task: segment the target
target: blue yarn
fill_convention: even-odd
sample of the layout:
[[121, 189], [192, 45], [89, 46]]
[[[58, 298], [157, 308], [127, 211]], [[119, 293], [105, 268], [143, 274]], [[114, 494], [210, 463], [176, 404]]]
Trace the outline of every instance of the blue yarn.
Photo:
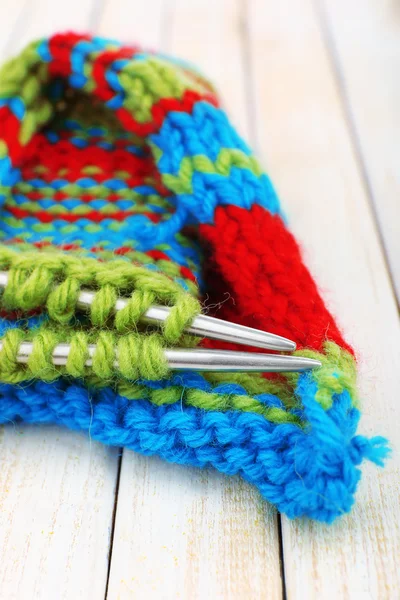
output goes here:
[[26, 109], [25, 105], [22, 99], [18, 97], [13, 97], [11, 98], [4, 98], [0, 99], [0, 108], [7, 106], [9, 109], [17, 119], [21, 119], [25, 116]]
[[[247, 155], [251, 155], [250, 150], [234, 130], [223, 111], [205, 102], [198, 102], [192, 114], [173, 111], [167, 115], [159, 132], [149, 136], [150, 140], [162, 153], [156, 165], [161, 173], [176, 176], [179, 172], [182, 160], [188, 156], [202, 155], [208, 157], [211, 161], [215, 161], [222, 148], [239, 149]], [[253, 204], [259, 204], [274, 214], [280, 212], [279, 202], [275, 191], [269, 178], [264, 174], [259, 177], [248, 169], [233, 166], [228, 177], [222, 174], [194, 172], [191, 183], [192, 193], [178, 194], [174, 199], [181, 224], [188, 220], [192, 223], [212, 223], [217, 205], [235, 205], [249, 210]]]
[[49, 318], [46, 314], [42, 314], [35, 316], [22, 318], [15, 320], [11, 320], [3, 318], [0, 319], [0, 336], [3, 336], [7, 330], [17, 328], [25, 328], [34, 329], [38, 327], [45, 321]]
[[105, 106], [106, 106], [112, 110], [116, 110], [122, 107], [124, 102], [125, 96], [124, 94], [120, 93], [105, 102]]
[[[150, 140], [164, 153], [157, 165], [161, 173], [178, 174], [182, 159], [188, 156], [193, 157], [199, 155], [207, 156], [213, 163], [220, 154], [221, 148], [238, 149], [250, 157], [251, 153], [249, 148], [231, 126], [225, 113], [207, 102], [198, 102], [191, 113], [171, 111], [166, 117], [159, 132], [150, 136]], [[174, 152], [170, 153], [173, 146]]]
[[49, 40], [43, 40], [38, 47], [37, 51], [41, 59], [45, 62], [49, 62], [52, 60], [52, 56], [50, 52], [48, 41]]
[[166, 406], [156, 406], [146, 400], [129, 401], [114, 393], [111, 389], [89, 390], [80, 384], [61, 380], [54, 383], [34, 382], [24, 387], [0, 384], [0, 422], [53, 423], [90, 434], [90, 438], [110, 445], [128, 448], [146, 455], [158, 455], [169, 462], [200, 467], [211, 466], [228, 475], [238, 474], [257, 487], [264, 498], [273, 503], [290, 518], [305, 516], [329, 523], [352, 508], [360, 471], [357, 467], [365, 457], [381, 466], [388, 452], [385, 439], [378, 437], [370, 439], [354, 435], [359, 418], [359, 410], [350, 407], [347, 391], [335, 398], [332, 408], [326, 413], [315, 399], [316, 385], [308, 375], [300, 378], [297, 393], [303, 405], [307, 424], [304, 429], [292, 424], [274, 424], [259, 415], [237, 411], [201, 411], [178, 403]]
[[110, 40], [99, 38], [93, 38], [90, 40], [82, 40], [77, 42], [71, 52], [71, 66], [74, 73], [79, 74], [83, 76], [84, 74], [85, 63], [87, 59], [87, 56], [95, 52], [99, 52], [105, 49], [110, 45], [121, 45], [114, 42], [110, 42]]

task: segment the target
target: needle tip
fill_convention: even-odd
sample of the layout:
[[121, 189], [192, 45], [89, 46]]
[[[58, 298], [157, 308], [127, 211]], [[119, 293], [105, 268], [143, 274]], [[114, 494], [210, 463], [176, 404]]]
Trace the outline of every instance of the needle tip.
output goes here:
[[307, 369], [314, 369], [322, 367], [322, 363], [319, 360], [307, 358], [304, 358], [303, 360], [304, 368]]
[[282, 338], [281, 344], [283, 348], [284, 351], [287, 351], [292, 352], [296, 350], [296, 343], [288, 339], [284, 338]]

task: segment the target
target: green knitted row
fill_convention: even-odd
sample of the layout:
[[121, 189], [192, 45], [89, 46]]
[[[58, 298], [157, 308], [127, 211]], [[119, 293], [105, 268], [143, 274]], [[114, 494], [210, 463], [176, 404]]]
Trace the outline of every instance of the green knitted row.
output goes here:
[[[203, 410], [224, 411], [231, 410], [256, 413], [263, 416], [268, 420], [275, 423], [290, 423], [301, 424], [300, 418], [285, 409], [274, 407], [269, 407], [253, 396], [248, 390], [242, 394], [229, 394], [211, 391], [207, 391], [179, 386], [170, 386], [166, 388], [155, 390], [142, 385], [134, 384], [124, 381], [119, 381], [117, 387], [118, 393], [131, 400], [148, 399], [154, 404], [159, 405], [172, 404], [179, 401], [184, 405], [192, 406]], [[263, 393], [268, 393], [269, 382], [264, 379], [264, 388]], [[203, 374], [208, 379], [213, 381], [213, 374]]]
[[[119, 337], [110, 331], [95, 332], [90, 334], [80, 330], [65, 336], [65, 330], [45, 326], [27, 333], [17, 328], [7, 331], [2, 339], [2, 347], [0, 351], [0, 365], [1, 381], [13, 384], [34, 379], [52, 381], [64, 376], [88, 379], [92, 379], [102, 385], [109, 385], [117, 375], [132, 382], [140, 378], [155, 380], [165, 378], [169, 373], [169, 367], [163, 351], [164, 341], [160, 335], [156, 334], [149, 335], [131, 334]], [[59, 343], [67, 343], [70, 347], [65, 367], [53, 364], [53, 352]], [[17, 361], [21, 343], [31, 341], [33, 347], [25, 364]], [[94, 344], [94, 353], [90, 353], [89, 344]], [[88, 359], [92, 364], [86, 366]]]
[[[162, 207], [166, 207], [170, 206], [169, 200], [161, 195], [155, 194], [145, 196], [130, 188], [127, 188], [118, 190], [118, 195], [121, 200], [130, 200], [136, 202], [135, 209], [141, 206], [149, 210], [147, 204], [151, 204]], [[44, 183], [40, 190], [42, 198], [52, 198], [61, 192], [72, 197], [79, 197], [82, 193], [82, 188], [79, 184], [71, 183], [67, 183], [62, 187], [56, 189]], [[92, 186], [86, 187], [84, 193], [92, 195], [99, 199], [106, 199], [110, 196], [111, 192], [109, 188], [102, 184], [93, 184]], [[31, 183], [22, 181], [15, 185], [15, 191], [21, 194], [28, 194], [38, 190]], [[92, 170], [86, 169], [86, 175], [94, 174]], [[36, 209], [39, 207], [36, 202]], [[118, 177], [121, 178], [119, 172]]]
[[[206, 410], [237, 410], [257, 413], [276, 423], [300, 423], [299, 419], [288, 411], [280, 408], [270, 407], [248, 394], [224, 394], [174, 386], [155, 390], [137, 382], [138, 378], [155, 380], [164, 378], [170, 373], [163, 351], [163, 339], [156, 334], [146, 336], [133, 334], [118, 336], [108, 331], [103, 331], [96, 335], [89, 335], [81, 330], [68, 337], [48, 327], [28, 334], [19, 329], [8, 330], [1, 341], [0, 360], [1, 382], [15, 385], [34, 379], [45, 381], [53, 381], [61, 377], [83, 378], [89, 386], [99, 387], [114, 386], [120, 394], [129, 399], [134, 400], [146, 398], [157, 405], [174, 403], [178, 401]], [[53, 353], [56, 346], [61, 343], [68, 343], [70, 348], [65, 367], [53, 365]], [[32, 341], [33, 348], [25, 363], [19, 363], [17, 358], [22, 342]], [[95, 350], [91, 356], [88, 343], [95, 343]], [[91, 359], [91, 366], [86, 366], [87, 359]]]
[[[189, 279], [182, 276], [180, 266], [171, 260], [155, 259], [143, 252], [138, 251], [133, 248], [128, 251], [127, 247], [124, 255], [124, 259], [132, 263], [144, 266], [152, 265], [156, 265], [158, 271], [172, 279], [183, 277], [189, 293], [194, 296], [198, 296], [198, 288], [196, 284]], [[98, 250], [98, 258], [102, 261], [115, 261], [117, 256], [114, 250], [107, 250], [107, 241], [97, 243], [102, 250]], [[20, 242], [18, 245], [18, 251], [24, 253], [37, 252], [37, 248], [32, 244], [28, 242]], [[59, 253], [60, 249], [50, 243], [44, 246], [40, 249], [41, 254], [52, 254]], [[188, 245], [187, 240], [180, 234], [176, 234], [176, 240], [181, 246]], [[82, 249], [78, 246], [75, 250], [69, 249], [67, 254], [78, 256], [82, 256]], [[193, 272], [197, 267], [189, 257], [187, 261], [189, 270]], [[157, 248], [161, 251], [167, 251], [171, 248], [167, 245], [160, 244]], [[1, 260], [1, 247], [0, 249], [0, 262]]]
[[[3, 247], [0, 251], [0, 270], [8, 269], [9, 281], [2, 298], [2, 304], [8, 308], [30, 310], [46, 305], [51, 318], [56, 322], [66, 324], [74, 314], [77, 300], [81, 285], [97, 289], [89, 315], [93, 326], [101, 328], [110, 325], [110, 319], [117, 296], [120, 292], [134, 289], [127, 307], [114, 316], [115, 331], [122, 333], [134, 329], [148, 306], [157, 300], [167, 304], [175, 304], [170, 316], [165, 323], [164, 336], [168, 344], [180, 339], [184, 328], [199, 310], [198, 302], [168, 278], [121, 260], [116, 260], [111, 264], [98, 262], [94, 259], [84, 259], [64, 254], [31, 253], [22, 255]], [[354, 404], [356, 404], [356, 373], [354, 357], [331, 341], [325, 345], [324, 354], [302, 349], [295, 354], [320, 359], [323, 367], [312, 373], [318, 384], [317, 399], [325, 409], [329, 409], [334, 394], [339, 394], [345, 389], [349, 390]], [[293, 404], [293, 389], [297, 386], [298, 373], [281, 374], [279, 382], [238, 373], [236, 378], [250, 394], [271, 393], [278, 396], [288, 408]], [[165, 363], [159, 372], [155, 366], [148, 367], [146, 362], [141, 376], [151, 379], [157, 378], [161, 372], [165, 372]], [[151, 342], [146, 341], [149, 356], [157, 356], [153, 337]], [[215, 399], [211, 403], [208, 395], [202, 407], [206, 409], [215, 408]], [[217, 381], [219, 374], [208, 374], [207, 378]], [[106, 368], [102, 373], [109, 373]]]
[[[162, 181], [166, 187], [176, 194], [193, 194], [192, 182], [194, 173], [198, 172], [229, 177], [232, 168], [250, 170], [256, 177], [261, 177], [263, 172], [257, 160], [254, 156], [250, 156], [241, 150], [237, 149], [223, 148], [214, 161], [204, 155], [196, 155], [189, 157], [185, 157], [181, 160], [179, 171], [176, 175], [166, 174], [162, 174]], [[164, 154], [157, 145], [150, 143], [151, 148], [157, 165]]]
[[[320, 368], [313, 370], [310, 374], [316, 382], [317, 386], [316, 400], [327, 410], [332, 406], [334, 395], [341, 395], [345, 390], [349, 392], [353, 406], [357, 406], [359, 402], [356, 380], [357, 376], [355, 359], [350, 353], [333, 342], [329, 341], [324, 344], [324, 352], [319, 352], [307, 349], [296, 350], [293, 355], [311, 358], [318, 360], [323, 364]], [[294, 393], [301, 373], [296, 372], [275, 374], [273, 379], [266, 378], [262, 373], [229, 373], [230, 382], [240, 385], [251, 395], [264, 394], [270, 394], [276, 396], [282, 401], [286, 408], [293, 408], [298, 404]], [[214, 385], [226, 383], [226, 373], [204, 373], [205, 378]], [[212, 408], [207, 405], [202, 408]]]
[[[18, 253], [3, 246], [0, 250], [0, 270], [8, 272], [8, 281], [2, 296], [1, 305], [9, 310], [29, 311], [45, 307], [50, 317], [56, 323], [67, 325], [75, 314], [79, 293], [83, 287], [93, 289], [95, 295], [88, 314], [93, 326], [101, 328], [112, 327], [120, 334], [136, 329], [144, 314], [153, 303], [171, 306], [170, 313], [162, 326], [162, 334], [167, 344], [176, 344], [181, 338], [186, 327], [200, 311], [200, 305], [197, 299], [183, 290], [181, 286], [161, 273], [131, 264], [124, 259], [116, 259], [110, 263], [98, 261], [92, 258], [82, 258], [64, 253]], [[126, 307], [115, 313], [114, 309], [117, 298], [123, 296], [129, 298]]]
[[[104, 233], [104, 229], [101, 224], [92, 222], [83, 227], [78, 226], [75, 224], [67, 224], [64, 226], [59, 227], [58, 232], [65, 236], [76, 233], [81, 234], [84, 232], [88, 234], [93, 234]], [[41, 241], [46, 241], [46, 235], [49, 235], [48, 241], [52, 241], [54, 234], [54, 226], [50, 223], [43, 223], [34, 223], [30, 228], [33, 232], [41, 234]], [[12, 217], [2, 217], [2, 222], [10, 228], [17, 229], [21, 228], [25, 224], [23, 220]], [[114, 221], [108, 224], [108, 231], [118, 233], [122, 230], [126, 229], [126, 222], [122, 221]], [[29, 240], [30, 236], [30, 231], [26, 231], [26, 233], [22, 234], [23, 239]], [[0, 187], [0, 194], [5, 191]]]
[[[91, 334], [81, 331], [66, 334], [66, 329], [57, 329], [46, 326], [37, 331], [31, 331], [28, 335], [20, 329], [9, 330], [3, 338], [0, 353], [0, 370], [2, 382], [15, 384], [34, 379], [49, 381], [65, 376], [85, 379], [88, 384], [100, 387], [111, 385], [121, 394], [130, 399], [148, 398], [155, 404], [168, 404], [180, 400], [185, 403], [206, 410], [239, 410], [261, 414], [273, 422], [295, 422], [299, 421], [286, 409], [296, 407], [296, 399], [292, 391], [297, 383], [298, 374], [282, 374], [279, 381], [271, 381], [260, 375], [232, 374], [232, 380], [244, 387], [246, 394], [222, 394], [193, 389], [184, 389], [180, 386], [171, 386], [162, 390], [154, 390], [134, 382], [140, 379], [156, 380], [169, 376], [169, 369], [163, 351], [164, 342], [160, 335], [134, 335], [118, 336], [108, 331], [95, 332]], [[297, 354], [317, 358], [324, 364], [320, 370], [313, 373], [319, 388], [317, 400], [327, 409], [331, 407], [333, 394], [340, 394], [347, 388], [355, 402], [355, 383], [354, 360], [349, 353], [338, 351], [338, 346], [330, 341], [326, 348], [327, 355], [303, 350]], [[69, 343], [70, 349], [66, 366], [54, 366], [52, 357], [55, 346], [60, 343]], [[277, 395], [284, 403], [285, 409], [267, 407], [253, 396], [261, 393]], [[32, 341], [33, 349], [26, 364], [19, 364], [17, 357], [21, 342]], [[205, 375], [213, 386], [218, 385], [223, 374], [211, 373]], [[89, 342], [96, 345], [95, 352], [90, 357]], [[91, 365], [86, 367], [86, 361], [91, 357]]]
[[[66, 215], [76, 215], [83, 218], [91, 213], [92, 209], [89, 205], [79, 205], [70, 210], [61, 204], [56, 204], [47, 209], [48, 214], [59, 217]], [[8, 210], [15, 207], [22, 210], [25, 210], [30, 213], [30, 216], [35, 217], [35, 214], [41, 210], [41, 206], [35, 201], [26, 200], [25, 202], [17, 202], [16, 200], [10, 199], [5, 210]], [[97, 211], [104, 216], [111, 217], [115, 214], [120, 212], [119, 207], [115, 204], [108, 203]], [[139, 203], [131, 207], [137, 215], [149, 213], [149, 208], [142, 204]]]

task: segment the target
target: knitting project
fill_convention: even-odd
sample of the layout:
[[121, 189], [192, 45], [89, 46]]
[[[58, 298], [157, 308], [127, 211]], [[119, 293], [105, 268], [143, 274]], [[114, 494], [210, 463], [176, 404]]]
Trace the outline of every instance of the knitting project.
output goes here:
[[[8, 283], [1, 297], [0, 422], [55, 423], [86, 432], [99, 441], [186, 465], [211, 466], [228, 475], [240, 474], [289, 517], [308, 516], [328, 523], [351, 508], [360, 474], [358, 466], [365, 457], [381, 466], [387, 451], [386, 440], [355, 435], [359, 416], [354, 355], [324, 304], [286, 225], [273, 187], [251, 151], [232, 127], [210, 84], [191, 64], [105, 39], [67, 33], [33, 43], [3, 67], [0, 76], [0, 270], [8, 272]], [[189, 346], [197, 342], [182, 332], [200, 310], [199, 297], [205, 297], [210, 308], [218, 306], [218, 317], [295, 339], [298, 355], [319, 358], [323, 368], [300, 374], [169, 373], [162, 347]], [[163, 329], [151, 331], [139, 323], [143, 314], [153, 302], [173, 307]], [[54, 367], [50, 355], [59, 342], [72, 344], [66, 367]], [[77, 298], [82, 287], [95, 290], [95, 301], [87, 314], [76, 311]], [[33, 351], [26, 365], [15, 360], [21, 341], [32, 341]], [[117, 297], [130, 297], [127, 307], [115, 314], [112, 310]], [[85, 366], [90, 342], [97, 345], [91, 368]], [[203, 339], [203, 347], [241, 348]]]

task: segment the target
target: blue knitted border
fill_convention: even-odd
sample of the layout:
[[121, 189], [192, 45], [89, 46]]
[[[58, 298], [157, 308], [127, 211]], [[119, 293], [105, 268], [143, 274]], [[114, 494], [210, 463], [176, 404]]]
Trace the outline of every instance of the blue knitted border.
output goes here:
[[380, 437], [369, 439], [355, 434], [360, 412], [351, 406], [349, 394], [345, 392], [335, 398], [331, 409], [325, 412], [315, 399], [316, 387], [310, 376], [305, 373], [301, 378], [296, 392], [304, 408], [304, 416], [307, 421], [306, 430], [291, 424], [275, 425], [259, 415], [235, 411], [219, 412], [198, 410], [180, 404], [158, 407], [145, 400], [129, 401], [115, 394], [111, 389], [89, 390], [79, 383], [60, 382], [52, 383], [36, 382], [23, 387], [0, 384], [0, 422], [54, 423], [85, 432], [93, 439], [109, 445], [129, 448], [145, 455], [155, 455], [174, 463], [203, 467], [210, 465], [226, 475], [238, 474], [257, 487], [264, 498], [276, 505], [279, 510], [291, 518], [305, 516], [329, 523], [352, 508], [360, 471], [357, 467], [364, 458], [381, 465], [388, 452], [386, 440]]

